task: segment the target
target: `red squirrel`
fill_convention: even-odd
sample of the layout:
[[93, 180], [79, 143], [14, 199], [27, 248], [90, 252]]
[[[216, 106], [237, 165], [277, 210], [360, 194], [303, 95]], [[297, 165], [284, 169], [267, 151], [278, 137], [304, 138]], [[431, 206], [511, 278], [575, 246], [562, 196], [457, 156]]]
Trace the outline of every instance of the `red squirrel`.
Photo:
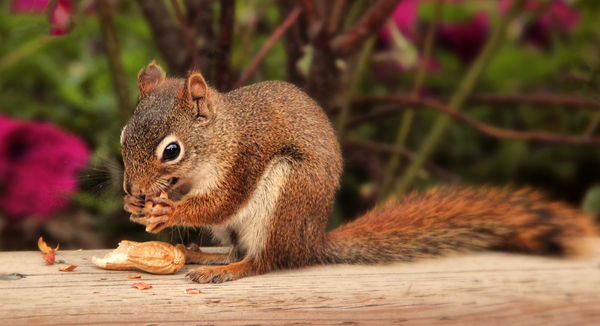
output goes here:
[[179, 245], [186, 256], [186, 262], [207, 265], [191, 270], [186, 277], [198, 283], [218, 283], [265, 273], [272, 270], [333, 263], [368, 264], [408, 261], [466, 251], [501, 250], [535, 254], [574, 255], [580, 250], [579, 239], [592, 234], [592, 222], [579, 211], [563, 203], [547, 201], [534, 191], [485, 188], [475, 189], [453, 186], [431, 190], [422, 194], [414, 193], [375, 208], [365, 215], [330, 232], [326, 232], [326, 224], [333, 205], [343, 164], [339, 143], [331, 124], [322, 109], [305, 93], [289, 83], [278, 81], [261, 82], [225, 93], [210, 88], [200, 73], [192, 71], [187, 78], [167, 78], [161, 68], [153, 62], [138, 74], [139, 104], [120, 136], [124, 165], [125, 210], [131, 213], [131, 220], [146, 226], [148, 232], [155, 233], [169, 226], [207, 227], [222, 245], [231, 246], [229, 254], [206, 253]]

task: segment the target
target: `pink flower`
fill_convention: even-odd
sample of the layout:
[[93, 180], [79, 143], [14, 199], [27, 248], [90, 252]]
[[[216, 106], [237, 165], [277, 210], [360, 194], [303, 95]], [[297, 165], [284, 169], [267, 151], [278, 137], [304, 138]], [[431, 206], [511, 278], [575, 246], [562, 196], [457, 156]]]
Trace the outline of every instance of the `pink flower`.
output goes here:
[[[403, 0], [395, 9], [390, 18], [395, 24], [402, 35], [410, 40], [414, 41], [416, 36], [415, 33], [417, 17], [417, 7], [419, 0]], [[392, 34], [387, 25], [384, 25], [378, 35], [378, 40], [383, 48], [388, 49], [392, 42]]]
[[[417, 8], [419, 3], [429, 0], [403, 0], [395, 9], [390, 18], [402, 36], [410, 41], [410, 43], [417, 43], [419, 38], [416, 28], [418, 15]], [[380, 61], [375, 68], [375, 75], [381, 79], [392, 78], [402, 72], [410, 68], [404, 63], [390, 57], [390, 58]], [[387, 24], [379, 31], [377, 38], [377, 49], [383, 51], [390, 51], [394, 42], [392, 34]], [[441, 67], [437, 61], [432, 58], [428, 58], [426, 65], [427, 71], [437, 72], [441, 71]], [[419, 52], [414, 63], [409, 65], [416, 67], [419, 60], [425, 60]]]
[[[462, 62], [468, 62], [475, 58], [485, 43], [489, 33], [489, 24], [487, 15], [480, 13], [473, 16], [471, 20], [459, 23], [441, 23], [436, 32], [436, 44], [451, 51], [457, 55]], [[422, 42], [423, 35], [418, 35], [417, 28], [418, 4], [424, 2], [429, 2], [432, 0], [404, 0], [399, 4], [391, 15], [391, 19], [404, 37], [414, 43]], [[393, 41], [392, 34], [388, 27], [384, 26], [378, 35], [378, 48], [381, 50], [389, 50]], [[433, 72], [440, 72], [441, 68], [438, 62], [433, 58], [429, 58], [427, 65], [427, 70]], [[458, 6], [462, 0], [444, 0]], [[395, 71], [405, 70], [400, 63], [396, 63]], [[420, 53], [418, 54], [419, 60], [423, 60]], [[393, 72], [387, 68], [383, 68], [388, 72]]]
[[489, 20], [486, 14], [482, 13], [477, 13], [473, 18], [466, 22], [456, 23], [445, 23], [440, 25], [436, 34], [436, 44], [451, 51], [464, 63], [469, 63], [476, 57], [485, 44], [489, 34]]
[[[534, 19], [526, 24], [523, 31], [523, 41], [536, 47], [546, 49], [551, 49], [552, 34], [556, 33], [563, 34], [571, 30], [579, 23], [580, 17], [580, 13], [566, 2], [562, 0], [553, 0], [549, 6], [538, 0], [528, 0], [525, 5], [525, 11], [534, 12], [541, 10], [547, 5], [547, 9], [540, 13], [535, 15]], [[511, 4], [512, 0], [502, 0], [500, 3], [500, 11], [506, 11]]]
[[[53, 8], [48, 8], [49, 12], [49, 23], [51, 26], [50, 34], [56, 36], [64, 35], [67, 34], [71, 23], [71, 18], [73, 11], [73, 5], [72, 0], [59, 0]], [[18, 14], [44, 14], [46, 11], [49, 4], [49, 0], [13, 0], [11, 8], [12, 12]]]
[[30, 13], [28, 14], [33, 14], [44, 13], [46, 7], [49, 0], [14, 0], [11, 5], [11, 9], [13, 13], [25, 14]]
[[31, 216], [40, 219], [47, 219], [68, 204], [68, 197], [77, 190], [77, 173], [85, 164], [89, 156], [89, 150], [85, 143], [78, 137], [66, 133], [50, 123], [36, 122], [22, 122], [8, 119], [0, 116], [0, 208], [11, 218], [19, 218]]

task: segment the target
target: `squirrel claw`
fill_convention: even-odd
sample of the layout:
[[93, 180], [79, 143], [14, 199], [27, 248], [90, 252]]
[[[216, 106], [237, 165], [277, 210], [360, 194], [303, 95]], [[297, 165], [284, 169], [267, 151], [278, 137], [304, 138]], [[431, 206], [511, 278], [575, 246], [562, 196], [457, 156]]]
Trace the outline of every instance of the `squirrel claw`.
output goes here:
[[143, 215], [143, 207], [139, 207], [130, 203], [125, 203], [124, 208], [124, 210], [134, 215], [140, 216]]
[[144, 207], [145, 203], [143, 199], [141, 199], [137, 196], [126, 195], [124, 199], [125, 203], [124, 208], [127, 212], [137, 215], [143, 215], [142, 211]]
[[168, 206], [173, 206], [174, 204], [175, 203], [171, 200], [167, 198], [159, 197], [153, 197], [146, 200], [150, 202], [155, 206], [157, 205]]
[[136, 223], [141, 224], [146, 226], [146, 231], [152, 233], [156, 233], [168, 226], [169, 215], [153, 216], [142, 216], [133, 214], [129, 217], [131, 221]]

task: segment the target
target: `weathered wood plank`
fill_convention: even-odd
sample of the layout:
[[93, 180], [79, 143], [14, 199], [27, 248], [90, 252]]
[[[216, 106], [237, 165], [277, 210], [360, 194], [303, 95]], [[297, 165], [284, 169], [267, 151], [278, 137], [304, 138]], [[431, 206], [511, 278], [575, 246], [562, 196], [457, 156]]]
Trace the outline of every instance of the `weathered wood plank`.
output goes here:
[[[130, 287], [134, 281], [126, 276], [135, 272], [107, 271], [95, 267], [91, 262], [91, 255], [105, 255], [106, 250], [82, 251], [59, 251], [57, 258], [79, 266], [73, 273], [58, 272], [59, 265], [45, 266], [40, 252], [0, 252], [0, 274], [19, 273], [27, 276], [17, 280], [0, 280], [0, 325], [198, 325], [301, 324], [322, 325], [357, 324], [374, 325], [396, 323], [407, 325], [459, 324], [466, 325], [600, 325], [600, 239], [595, 239], [593, 257], [577, 260], [568, 260], [499, 253], [486, 253], [386, 266], [321, 266], [292, 271], [282, 271], [222, 284], [200, 285], [184, 280], [185, 272], [195, 266], [189, 265], [175, 275], [154, 275], [143, 273], [142, 280], [152, 285], [153, 289], [141, 291]], [[200, 288], [203, 293], [195, 295], [184, 294], [185, 288]]]

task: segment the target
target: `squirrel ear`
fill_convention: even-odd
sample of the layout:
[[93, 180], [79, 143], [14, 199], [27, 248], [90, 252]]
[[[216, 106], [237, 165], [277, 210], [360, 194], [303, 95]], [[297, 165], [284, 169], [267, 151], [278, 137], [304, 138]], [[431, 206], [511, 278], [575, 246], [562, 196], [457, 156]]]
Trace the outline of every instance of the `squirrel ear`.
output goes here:
[[205, 80], [201, 74], [197, 72], [191, 72], [182, 90], [179, 94], [179, 99], [193, 104], [195, 110], [194, 114], [197, 119], [201, 119], [205, 121], [208, 121], [210, 114], [211, 106], [208, 100], [209, 94], [209, 88]]
[[187, 83], [188, 93], [192, 100], [196, 101], [205, 98], [208, 94], [208, 86], [205, 80], [200, 73], [194, 72], [188, 78]]
[[153, 61], [148, 65], [149, 66], [139, 71], [138, 78], [139, 97], [142, 98], [150, 92], [155, 89], [156, 86], [166, 78], [165, 71]]

